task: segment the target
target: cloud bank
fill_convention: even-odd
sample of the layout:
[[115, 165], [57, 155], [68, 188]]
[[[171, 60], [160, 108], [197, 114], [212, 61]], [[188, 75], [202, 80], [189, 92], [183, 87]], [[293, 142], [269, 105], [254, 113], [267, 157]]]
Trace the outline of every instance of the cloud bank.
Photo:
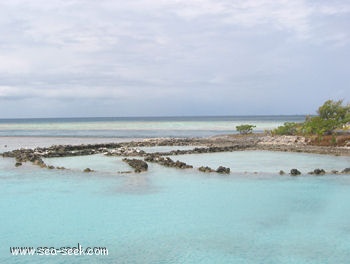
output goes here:
[[350, 70], [349, 63], [350, 41], [350, 4], [343, 1], [261, 0], [234, 1], [228, 0], [177, 0], [173, 1], [157, 0], [132, 0], [128, 1], [110, 0], [70, 0], [34, 1], [14, 0], [0, 3], [0, 108], [2, 117], [81, 116], [190, 115], [292, 114], [312, 113], [324, 100], [330, 98], [350, 100]]

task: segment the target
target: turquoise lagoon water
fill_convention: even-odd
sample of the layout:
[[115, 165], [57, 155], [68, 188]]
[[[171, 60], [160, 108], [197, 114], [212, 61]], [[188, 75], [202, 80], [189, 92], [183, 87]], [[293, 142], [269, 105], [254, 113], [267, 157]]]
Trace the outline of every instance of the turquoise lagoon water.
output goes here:
[[[147, 173], [117, 173], [131, 169], [118, 157], [91, 156], [45, 159], [47, 164], [66, 167], [66, 170], [56, 170], [41, 169], [28, 164], [15, 168], [13, 159], [0, 158], [0, 263], [224, 263], [348, 263], [350, 257], [350, 177], [346, 175], [311, 176], [305, 173], [317, 168], [342, 170], [350, 165], [350, 157], [342, 157], [297, 153], [286, 153], [258, 151], [238, 151], [240, 152], [174, 156], [172, 157], [196, 166], [208, 165], [215, 169], [221, 165], [231, 167], [231, 175], [205, 174], [195, 169], [181, 170], [150, 164]], [[82, 138], [80, 132], [69, 138], [58, 128], [55, 136], [41, 137], [25, 127], [21, 130], [24, 137], [0, 137], [2, 151], [20, 146], [49, 145], [55, 143], [77, 143], [98, 141], [121, 140], [127, 138], [127, 131], [122, 138], [93, 137]], [[10, 247], [74, 247], [79, 244], [84, 247], [107, 247], [109, 256], [11, 256]], [[303, 176], [295, 177], [278, 175], [279, 170], [289, 171], [292, 167], [303, 171]], [[94, 173], [82, 173], [85, 167], [95, 169]], [[181, 133], [189, 135], [194, 131], [183, 128]], [[148, 149], [148, 151], [166, 150], [163, 148]], [[37, 130], [42, 130], [38, 124]]]
[[[121, 174], [117, 172], [130, 169], [118, 158], [98, 155], [82, 157], [45, 159], [48, 164], [67, 167], [67, 170], [43, 170], [28, 164], [14, 169], [12, 159], [1, 159], [0, 190], [1, 225], [0, 263], [348, 263], [350, 256], [350, 177], [345, 175], [308, 176], [294, 177], [277, 175], [279, 168], [290, 168], [293, 161], [306, 171], [319, 167], [341, 169], [349, 165], [349, 157], [324, 156], [296, 153], [252, 152], [204, 154], [197, 156], [176, 156], [195, 165], [206, 164], [215, 167], [221, 164], [232, 165], [233, 173], [227, 176], [201, 173], [194, 169], [178, 170], [151, 164], [148, 172], [139, 174]], [[53, 247], [74, 246], [80, 243], [83, 247], [94, 246], [108, 247], [109, 256], [12, 256], [9, 250], [11, 246]], [[83, 173], [82, 168], [93, 167], [94, 173]], [[252, 168], [259, 173], [239, 173]], [[272, 164], [270, 160], [276, 160], [278, 164]]]

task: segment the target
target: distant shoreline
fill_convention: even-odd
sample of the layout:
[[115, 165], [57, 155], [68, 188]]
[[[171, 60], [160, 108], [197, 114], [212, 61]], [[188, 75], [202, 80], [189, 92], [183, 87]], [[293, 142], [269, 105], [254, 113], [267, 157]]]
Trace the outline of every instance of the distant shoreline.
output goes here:
[[216, 143], [214, 144], [244, 144], [244, 142], [251, 141], [253, 146], [248, 149], [255, 150], [281, 151], [283, 152], [298, 152], [320, 154], [333, 155], [346, 156], [350, 156], [350, 146], [321, 146], [313, 145], [308, 138], [301, 136], [271, 136], [267, 135], [260, 133], [262, 134], [254, 134], [242, 136], [240, 135], [220, 135], [215, 137], [211, 137]]
[[[124, 147], [134, 147], [143, 146], [147, 147], [158, 146], [192, 146], [221, 147], [236, 147], [240, 149], [255, 150], [261, 150], [299, 152], [335, 155], [350, 156], [350, 146], [318, 146], [310, 144], [309, 140], [302, 136], [272, 136], [261, 133], [253, 133], [248, 135], [232, 134], [217, 135], [208, 137], [182, 137], [178, 138], [172, 137], [131, 138], [95, 137], [62, 137], [18, 136], [0, 136], [0, 144], [4, 144], [4, 146], [9, 147], [6, 142], [22, 144], [18, 148], [34, 149], [38, 148], [45, 149], [52, 147], [54, 144], [56, 148], [61, 148], [65, 146], [78, 146], [85, 145], [92, 149], [96, 149], [102, 144], [118, 144]], [[29, 142], [31, 146], [24, 146], [28, 139], [32, 139], [32, 142]], [[47, 142], [42, 142], [43, 138], [47, 139]], [[7, 152], [3, 147], [1, 152]], [[8, 148], [9, 152], [15, 149]]]
[[140, 147], [167, 146], [193, 146], [192, 150], [176, 150], [166, 153], [159, 153], [159, 155], [198, 154], [202, 153], [223, 152], [227, 152], [247, 150], [260, 150], [290, 152], [297, 152], [332, 155], [343, 156], [350, 156], [350, 146], [344, 146], [340, 147], [332, 146], [320, 146], [310, 145], [310, 140], [300, 136], [271, 136], [264, 134], [235, 135], [231, 134], [220, 135], [204, 138], [152, 138], [139, 140], [125, 141], [104, 142], [100, 139], [94, 143], [94, 138], [87, 144], [78, 144], [79, 140], [72, 144], [56, 144], [46, 147], [20, 148], [3, 152], [3, 157], [11, 157], [16, 159], [18, 163], [30, 161], [44, 166], [42, 158], [56, 157], [79, 156], [96, 154], [100, 154], [122, 156], [135, 156], [144, 157], [150, 154], [139, 150]]

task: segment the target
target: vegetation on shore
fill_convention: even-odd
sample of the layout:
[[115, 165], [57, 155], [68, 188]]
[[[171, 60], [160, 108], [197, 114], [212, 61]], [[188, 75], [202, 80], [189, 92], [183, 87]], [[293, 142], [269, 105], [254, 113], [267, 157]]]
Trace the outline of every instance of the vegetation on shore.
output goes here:
[[340, 132], [345, 132], [349, 130], [350, 114], [350, 104], [343, 105], [343, 100], [334, 101], [332, 100], [327, 100], [323, 105], [318, 108], [316, 116], [307, 116], [304, 122], [300, 123], [291, 122], [287, 122], [272, 131], [272, 135], [293, 135], [304, 136], [310, 138], [312, 144], [317, 145], [342, 145], [345, 141], [349, 140], [350, 135], [341, 135]]
[[[312, 145], [333, 146], [344, 146], [349, 144], [350, 140], [350, 104], [343, 104], [343, 100], [333, 101], [335, 100], [327, 100], [323, 105], [319, 107], [315, 116], [307, 116], [304, 122], [296, 123], [298, 122], [287, 122], [273, 130], [268, 132], [272, 135], [281, 136], [302, 136], [309, 139], [309, 143]], [[251, 134], [256, 126], [248, 124], [244, 124], [236, 126], [236, 130], [242, 135]]]
[[336, 130], [345, 129], [350, 129], [346, 126], [350, 121], [350, 104], [343, 105], [343, 100], [334, 101], [332, 100], [327, 100], [323, 105], [319, 107], [316, 116], [307, 116], [305, 121], [301, 123], [288, 122], [272, 131], [272, 134], [277, 135], [297, 135], [310, 136], [315, 135], [319, 136], [330, 135], [334, 134]]
[[248, 134], [252, 133], [253, 129], [253, 128], [257, 127], [255, 125], [245, 124], [237, 126], [236, 125], [236, 130], [241, 134]]

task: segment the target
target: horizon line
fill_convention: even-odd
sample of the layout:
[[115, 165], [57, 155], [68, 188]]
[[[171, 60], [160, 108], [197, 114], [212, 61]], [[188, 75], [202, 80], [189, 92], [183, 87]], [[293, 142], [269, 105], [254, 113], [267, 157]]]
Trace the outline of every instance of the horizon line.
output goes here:
[[285, 116], [314, 116], [311, 114], [259, 114], [255, 115], [253, 114], [250, 114], [246, 115], [172, 115], [158, 116], [154, 115], [146, 116], [139, 116], [135, 115], [131, 116], [70, 116], [72, 117], [67, 116], [55, 117], [56, 116], [50, 117], [0, 117], [0, 120], [13, 120], [34, 119], [82, 119], [103, 118], [111, 118], [109, 119], [116, 118], [126, 119], [129, 118], [194, 118], [227, 117], [256, 117]]

